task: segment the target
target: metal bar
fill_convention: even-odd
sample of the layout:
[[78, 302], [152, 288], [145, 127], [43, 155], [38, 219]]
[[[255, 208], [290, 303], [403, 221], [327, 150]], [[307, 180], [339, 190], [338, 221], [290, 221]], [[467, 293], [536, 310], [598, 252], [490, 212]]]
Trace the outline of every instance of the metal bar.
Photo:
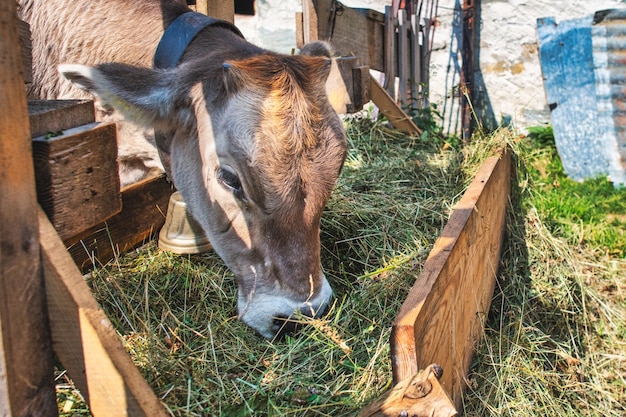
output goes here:
[[466, 142], [470, 141], [474, 128], [474, 123], [472, 119], [473, 80], [474, 68], [474, 60], [475, 56], [474, 51], [475, 29], [475, 2], [480, 0], [464, 0], [462, 8], [462, 59], [461, 82], [461, 90], [460, 99], [462, 123], [462, 139]]

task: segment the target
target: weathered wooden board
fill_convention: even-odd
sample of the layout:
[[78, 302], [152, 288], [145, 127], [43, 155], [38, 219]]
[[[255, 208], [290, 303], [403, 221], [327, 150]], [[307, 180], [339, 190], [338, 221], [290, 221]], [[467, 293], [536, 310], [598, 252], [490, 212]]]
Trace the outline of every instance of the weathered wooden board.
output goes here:
[[91, 124], [65, 130], [62, 135], [55, 137], [38, 136], [32, 142], [38, 201], [54, 225], [62, 239], [71, 237], [106, 220], [121, 210], [120, 185], [117, 162], [117, 140], [115, 123]]
[[433, 362], [440, 364], [444, 371], [441, 380], [442, 386], [451, 396], [457, 407], [461, 407], [461, 397], [475, 345], [481, 337], [485, 318], [489, 310], [495, 284], [503, 238], [506, 211], [510, 190], [511, 157], [507, 150], [500, 155], [488, 158], [485, 162], [452, 214], [441, 235], [437, 240], [421, 272], [392, 325], [391, 351], [394, 380], [398, 382], [410, 377]]
[[392, 126], [401, 131], [410, 135], [418, 135], [422, 133], [421, 129], [416, 125], [413, 121], [399, 106], [383, 87], [370, 75], [370, 93], [372, 101], [378, 106], [380, 110], [388, 119]]
[[28, 107], [31, 135], [32, 137], [43, 136], [49, 133], [55, 133], [80, 126], [90, 124], [95, 122], [95, 110], [93, 100], [28, 100]]
[[21, 59], [18, 43], [16, 4], [14, 0], [0, 0], [0, 337], [0, 416], [52, 416], [57, 414], [53, 373], [53, 358], [47, 314], [38, 240], [37, 207], [27, 110]]
[[162, 405], [141, 375], [122, 345], [112, 325], [93, 297], [83, 277], [44, 212], [39, 210], [39, 232], [53, 346], [55, 353], [86, 400], [94, 417], [123, 416], [138, 416], [155, 417], [167, 415]]
[[149, 240], [164, 224], [170, 195], [175, 191], [172, 185], [162, 175], [133, 185], [122, 190], [122, 211], [106, 221], [64, 241], [71, 255], [80, 269], [84, 271], [89, 269], [94, 261], [104, 264], [116, 256], [129, 250]]
[[[329, 41], [337, 53], [343, 56], [353, 55], [359, 58], [361, 64], [379, 71], [385, 71], [383, 59], [384, 39], [384, 15], [374, 10], [350, 8], [342, 5], [342, 10], [334, 14], [335, 6], [333, 0], [317, 0], [314, 5], [317, 28], [316, 32], [317, 39]], [[307, 27], [307, 16], [304, 16], [305, 34]]]
[[332, 59], [331, 70], [326, 83], [326, 89], [329, 100], [335, 111], [339, 114], [344, 114], [359, 112], [370, 99], [369, 68], [361, 65], [356, 57], [340, 57]]
[[195, 4], [196, 11], [203, 14], [234, 23], [234, 1], [223, 1], [201, 0], [196, 0]]
[[[296, 46], [301, 47], [306, 43], [315, 40], [329, 41], [336, 55], [357, 57], [363, 65], [382, 72], [387, 66], [383, 56], [387, 52], [385, 42], [385, 15], [375, 10], [360, 8], [351, 8], [330, 0], [302, 0], [303, 13], [296, 13]], [[395, 53], [389, 52], [390, 56]]]
[[26, 22], [19, 20], [18, 23], [18, 28], [19, 36], [18, 36], [23, 68], [24, 83], [32, 83], [32, 42], [30, 30], [30, 25]]

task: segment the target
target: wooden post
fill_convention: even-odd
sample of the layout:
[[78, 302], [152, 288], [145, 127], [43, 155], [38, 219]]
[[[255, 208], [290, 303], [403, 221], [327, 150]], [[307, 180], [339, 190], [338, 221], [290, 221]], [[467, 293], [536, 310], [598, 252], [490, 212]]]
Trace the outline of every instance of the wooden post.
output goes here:
[[384, 86], [388, 94], [395, 100], [395, 77], [397, 72], [396, 35], [395, 29], [397, 22], [396, 16], [392, 6], [385, 6], [384, 41], [384, 69], [385, 79]]
[[316, 10], [312, 0], [302, 0], [302, 7], [303, 11], [302, 14], [302, 22], [303, 44], [306, 44], [312, 41], [319, 39], [318, 26], [318, 18]]
[[406, 10], [400, 9], [397, 16], [398, 28], [398, 44], [397, 53], [398, 71], [399, 85], [398, 92], [399, 102], [404, 106], [412, 105], [409, 101], [410, 95], [410, 50], [409, 39], [410, 23], [407, 17]]
[[15, 0], [0, 0], [0, 245], [0, 415], [17, 417], [26, 416], [57, 416], [56, 398], [54, 389], [53, 360], [39, 247], [37, 206], [26, 97], [25, 93], [22, 60], [19, 47]]
[[52, 225], [48, 220], [44, 212], [40, 208], [39, 215], [40, 241], [43, 266], [54, 349], [57, 356], [88, 403], [92, 416], [166, 417], [165, 410], [126, 352], [116, 332], [93, 296], [90, 290]]
[[231, 23], [234, 23], [234, 0], [227, 1], [219, 0], [196, 0], [196, 11], [205, 14], [212, 17], [228, 21]]

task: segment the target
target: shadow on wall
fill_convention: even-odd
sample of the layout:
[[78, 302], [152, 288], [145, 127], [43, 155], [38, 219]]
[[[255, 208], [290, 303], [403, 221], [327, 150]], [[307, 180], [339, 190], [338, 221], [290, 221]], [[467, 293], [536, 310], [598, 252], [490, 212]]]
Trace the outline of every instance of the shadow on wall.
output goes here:
[[[460, 91], [462, 67], [463, 29], [463, 16], [461, 0], [455, 0], [448, 61], [446, 68], [445, 83], [445, 91], [449, 92], [444, 99], [443, 106], [441, 111], [444, 131], [448, 133], [462, 132], [462, 125], [460, 99], [461, 89]], [[477, 121], [488, 131], [493, 130], [498, 127], [499, 123], [496, 119], [480, 67], [480, 40], [481, 2], [474, 2], [474, 17], [475, 27], [473, 51], [473, 65], [474, 71], [472, 83], [473, 90], [472, 92], [473, 100], [471, 104], [473, 113], [472, 118], [475, 125]]]

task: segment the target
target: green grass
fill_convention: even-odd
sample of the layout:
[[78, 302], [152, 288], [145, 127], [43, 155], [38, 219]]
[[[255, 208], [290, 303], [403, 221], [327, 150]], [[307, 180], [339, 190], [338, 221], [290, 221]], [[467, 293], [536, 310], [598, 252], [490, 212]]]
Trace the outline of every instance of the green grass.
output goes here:
[[624, 257], [624, 223], [613, 219], [625, 212], [624, 189], [616, 189], [603, 178], [577, 183], [565, 177], [550, 132], [540, 129], [541, 137], [518, 138], [513, 144], [518, 164], [518, 177], [514, 184], [513, 197], [507, 221], [507, 236], [498, 282], [483, 340], [477, 351], [469, 378], [469, 388], [464, 396], [465, 416], [626, 416], [626, 261]]
[[605, 176], [577, 182], [566, 176], [558, 154], [550, 128], [535, 127], [525, 145], [525, 151], [532, 159], [529, 168], [534, 188], [532, 202], [550, 230], [557, 235], [565, 237], [572, 243], [603, 247], [614, 255], [622, 258], [626, 256], [626, 186], [616, 188]]
[[214, 253], [186, 256], [177, 256], [161, 251], [152, 242], [93, 272], [88, 281], [97, 299], [111, 320], [139, 369], [171, 414], [178, 416], [347, 416], [356, 414], [361, 408], [391, 386], [391, 368], [388, 343], [391, 324], [464, 186], [461, 167], [462, 153], [442, 144], [409, 137], [367, 119], [355, 119], [348, 122], [349, 154], [335, 191], [322, 217], [322, 263], [336, 296], [327, 315], [320, 319], [306, 321], [307, 327], [294, 336], [281, 341], [266, 341], [236, 319], [236, 286], [231, 273]]
[[[511, 146], [518, 175], [513, 180], [505, 242], [496, 289], [482, 340], [478, 345], [463, 399], [465, 416], [626, 416], [626, 262], [623, 244], [623, 191], [606, 187], [606, 179], [570, 184], [560, 170], [553, 144], [502, 130], [490, 135], [478, 135], [469, 146], [459, 147], [450, 141], [408, 137], [370, 120], [348, 120], [349, 154], [335, 191], [322, 217], [322, 262], [337, 295], [326, 317], [308, 321], [300, 333], [277, 342], [260, 338], [236, 319], [236, 286], [231, 273], [214, 253], [177, 257], [148, 244], [91, 273], [88, 282], [139, 369], [172, 416], [352, 416], [392, 386], [389, 347], [390, 326], [454, 206], [485, 158], [505, 142]], [[58, 397], [61, 416], [90, 415], [67, 376], [59, 372]], [[607, 224], [617, 221], [617, 238], [603, 238]], [[581, 201], [593, 195], [591, 208]], [[568, 196], [580, 195], [565, 205]]]

